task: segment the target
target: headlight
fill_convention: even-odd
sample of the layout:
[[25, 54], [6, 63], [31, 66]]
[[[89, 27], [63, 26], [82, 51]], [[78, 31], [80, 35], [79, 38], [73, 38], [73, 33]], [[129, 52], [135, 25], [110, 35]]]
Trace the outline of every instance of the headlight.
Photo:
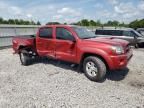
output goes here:
[[124, 50], [122, 46], [112, 46], [112, 51], [117, 54], [123, 54], [124, 52]]

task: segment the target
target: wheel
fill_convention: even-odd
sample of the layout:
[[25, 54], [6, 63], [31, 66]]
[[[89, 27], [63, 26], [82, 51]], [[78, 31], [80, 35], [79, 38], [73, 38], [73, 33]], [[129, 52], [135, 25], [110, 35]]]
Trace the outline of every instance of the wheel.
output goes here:
[[144, 47], [144, 43], [138, 43], [138, 47], [141, 48], [143, 48]]
[[135, 48], [139, 48], [139, 44], [137, 42], [135, 45]]
[[31, 57], [27, 54], [23, 52], [25, 51], [21, 51], [19, 55], [20, 56], [20, 60], [22, 65], [27, 66], [31, 64]]
[[83, 70], [85, 74], [86, 77], [92, 81], [97, 81], [95, 82], [102, 81], [103, 80], [106, 74], [106, 70], [107, 71], [105, 63], [99, 58], [94, 56], [89, 56], [88, 58], [87, 56], [84, 60], [83, 65]]

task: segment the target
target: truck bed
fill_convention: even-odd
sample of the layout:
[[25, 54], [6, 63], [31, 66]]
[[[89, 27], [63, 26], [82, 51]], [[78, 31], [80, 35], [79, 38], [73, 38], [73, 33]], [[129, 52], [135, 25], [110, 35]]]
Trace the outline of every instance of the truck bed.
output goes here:
[[13, 46], [13, 50], [14, 48], [15, 53], [18, 53], [18, 49], [21, 47], [23, 47], [27, 46], [31, 47], [35, 49], [36, 43], [35, 45], [35, 41], [36, 37], [33, 35], [24, 35], [22, 36], [14, 36], [12, 40]]
[[33, 35], [17, 35], [19, 36], [14, 36], [14, 38], [35, 38], [37, 36]]

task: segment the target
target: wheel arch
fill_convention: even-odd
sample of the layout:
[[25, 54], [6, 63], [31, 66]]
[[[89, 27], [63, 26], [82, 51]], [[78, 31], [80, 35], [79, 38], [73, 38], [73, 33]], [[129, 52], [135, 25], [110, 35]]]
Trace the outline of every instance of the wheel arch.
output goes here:
[[102, 55], [91, 53], [84, 53], [81, 58], [81, 59], [80, 63], [82, 67], [82, 64], [85, 58], [89, 56], [94, 56], [99, 58], [103, 61], [106, 66], [107, 70], [109, 70], [110, 69], [108, 63], [104, 58], [105, 57], [100, 56]]
[[27, 51], [32, 50], [33, 51], [32, 47], [23, 45], [20, 45], [18, 48], [19, 54], [22, 49], [23, 51], [23, 49]]

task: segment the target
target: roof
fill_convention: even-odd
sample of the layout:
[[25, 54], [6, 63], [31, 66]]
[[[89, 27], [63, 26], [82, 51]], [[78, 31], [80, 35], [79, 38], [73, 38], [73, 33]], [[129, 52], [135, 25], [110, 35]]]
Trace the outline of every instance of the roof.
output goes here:
[[103, 27], [99, 28], [96, 29], [100, 30], [134, 30], [132, 28], [120, 27]]
[[82, 26], [73, 25], [69, 25], [59, 24], [56, 24], [52, 25], [45, 25], [40, 27], [55, 27], [53, 26], [58, 27], [80, 27]]

